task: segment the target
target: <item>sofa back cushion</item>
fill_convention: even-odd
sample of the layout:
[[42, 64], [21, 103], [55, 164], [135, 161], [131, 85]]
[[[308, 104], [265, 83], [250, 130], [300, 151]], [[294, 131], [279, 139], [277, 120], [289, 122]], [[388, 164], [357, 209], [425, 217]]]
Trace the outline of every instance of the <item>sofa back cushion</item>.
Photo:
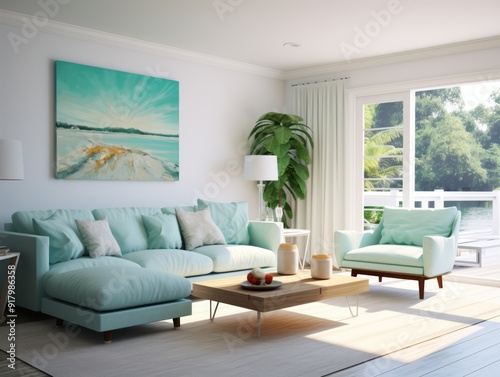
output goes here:
[[63, 220], [59, 214], [56, 212], [51, 216], [44, 220], [33, 218], [33, 226], [36, 234], [49, 237], [49, 263], [54, 264], [60, 262], [67, 261], [84, 255], [85, 249], [84, 245], [78, 232], [69, 224]]
[[148, 235], [142, 219], [142, 215], [153, 215], [161, 213], [160, 208], [138, 207], [125, 207], [121, 208], [94, 209], [92, 212], [96, 220], [107, 218], [109, 225], [114, 236], [120, 247], [122, 254], [138, 250], [148, 249]]
[[250, 240], [248, 229], [248, 202], [242, 202], [220, 203], [198, 199], [197, 203], [199, 210], [209, 207], [212, 218], [223, 234], [227, 244], [241, 244], [248, 245]]
[[39, 210], [35, 211], [18, 211], [12, 214], [12, 223], [15, 231], [19, 233], [37, 234], [34, 228], [33, 223], [33, 219], [42, 220], [47, 219], [55, 213], [55, 210]]
[[441, 209], [416, 209], [396, 208], [386, 207], [384, 210], [382, 236], [379, 244], [393, 244], [422, 246], [424, 236], [435, 236], [435, 235], [447, 237], [452, 233], [452, 229], [457, 213], [457, 207], [452, 207]]
[[91, 210], [71, 209], [59, 209], [57, 210], [45, 210], [23, 211], [18, 211], [11, 215], [14, 231], [19, 233], [38, 234], [34, 228], [33, 223], [33, 219], [40, 220], [46, 220], [51, 217], [54, 213], [58, 212], [58, 218], [66, 223], [76, 231], [77, 231], [75, 219], [88, 220], [94, 219]]
[[76, 219], [85, 220], [89, 220], [93, 219], [92, 213], [88, 210], [58, 209], [60, 210], [26, 211], [18, 211], [12, 215], [14, 230], [21, 233], [26, 233], [45, 236], [49, 237], [49, 262], [52, 264], [80, 257], [84, 254], [85, 250], [75, 222]]

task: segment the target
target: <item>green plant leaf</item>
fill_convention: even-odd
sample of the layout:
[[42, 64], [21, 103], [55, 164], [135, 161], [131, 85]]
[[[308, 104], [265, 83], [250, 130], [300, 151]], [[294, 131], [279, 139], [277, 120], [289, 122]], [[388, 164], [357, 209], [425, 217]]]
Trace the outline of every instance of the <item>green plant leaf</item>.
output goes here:
[[292, 136], [292, 132], [289, 128], [282, 126], [280, 126], [274, 130], [274, 134], [277, 142], [281, 144], [286, 144]]

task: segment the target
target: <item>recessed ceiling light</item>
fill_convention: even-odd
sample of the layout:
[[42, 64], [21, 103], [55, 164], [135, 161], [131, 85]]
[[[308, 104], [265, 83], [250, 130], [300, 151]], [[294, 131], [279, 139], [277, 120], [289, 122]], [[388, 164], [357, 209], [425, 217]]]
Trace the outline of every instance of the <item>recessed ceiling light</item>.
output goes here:
[[300, 47], [302, 44], [298, 42], [287, 42], [282, 45], [285, 47]]

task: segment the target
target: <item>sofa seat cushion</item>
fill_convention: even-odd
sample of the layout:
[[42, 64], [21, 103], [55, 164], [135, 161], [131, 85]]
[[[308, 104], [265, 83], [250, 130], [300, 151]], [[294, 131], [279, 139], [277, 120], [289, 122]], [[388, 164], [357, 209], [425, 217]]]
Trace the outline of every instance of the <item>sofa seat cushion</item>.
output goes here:
[[49, 277], [53, 275], [88, 267], [105, 266], [127, 266], [139, 268], [141, 267], [137, 264], [119, 257], [109, 256], [105, 256], [98, 258], [92, 258], [89, 256], [84, 256], [79, 258], [78, 258], [64, 262], [61, 262], [50, 266], [50, 270], [44, 275], [44, 278]]
[[126, 254], [123, 258], [133, 262], [147, 269], [173, 273], [182, 276], [193, 276], [207, 274], [213, 272], [213, 263], [210, 258], [200, 254], [190, 252], [185, 250], [169, 249], [155, 249], [153, 250], [141, 250]]
[[276, 265], [276, 254], [270, 250], [254, 246], [240, 245], [211, 245], [207, 246], [203, 246], [195, 249], [190, 253], [198, 253], [210, 257], [213, 261], [213, 272], [225, 272], [238, 270], [249, 269], [256, 267], [268, 267]]
[[381, 245], [374, 245], [352, 250], [346, 253], [344, 259], [348, 261], [354, 261], [372, 263], [376, 264], [397, 265], [402, 266], [423, 267], [423, 248], [416, 246], [379, 244]]
[[115, 310], [171, 301], [188, 297], [191, 292], [191, 284], [187, 279], [173, 274], [157, 271], [147, 270], [136, 265], [129, 265], [120, 264], [116, 265], [106, 265], [87, 267], [60, 273], [45, 274], [42, 282], [44, 291], [53, 298], [72, 303], [79, 306], [101, 311]]

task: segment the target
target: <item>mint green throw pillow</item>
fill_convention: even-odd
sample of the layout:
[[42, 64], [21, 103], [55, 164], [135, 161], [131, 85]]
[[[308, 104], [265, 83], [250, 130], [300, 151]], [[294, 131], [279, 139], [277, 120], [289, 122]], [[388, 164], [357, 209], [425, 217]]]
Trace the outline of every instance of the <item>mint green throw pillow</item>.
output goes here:
[[394, 208], [384, 207], [382, 236], [379, 244], [393, 244], [422, 246], [424, 236], [433, 236], [437, 235], [447, 237], [451, 234], [453, 225], [457, 212], [456, 206], [442, 209], [414, 209]]
[[182, 239], [176, 215], [162, 214], [158, 214], [154, 215], [142, 215], [142, 219], [148, 234], [148, 249], [180, 249], [182, 246]]
[[222, 203], [206, 201], [199, 198], [197, 202], [199, 210], [209, 207], [212, 218], [217, 226], [220, 228], [225, 238], [227, 244], [241, 244], [248, 245], [250, 241], [248, 229], [248, 202], [240, 202]]
[[67, 261], [81, 256], [85, 253], [85, 248], [76, 230], [66, 222], [58, 212], [56, 212], [51, 216], [44, 220], [33, 218], [32, 220], [34, 229], [36, 234], [49, 237], [49, 263], [54, 264], [60, 262]]

